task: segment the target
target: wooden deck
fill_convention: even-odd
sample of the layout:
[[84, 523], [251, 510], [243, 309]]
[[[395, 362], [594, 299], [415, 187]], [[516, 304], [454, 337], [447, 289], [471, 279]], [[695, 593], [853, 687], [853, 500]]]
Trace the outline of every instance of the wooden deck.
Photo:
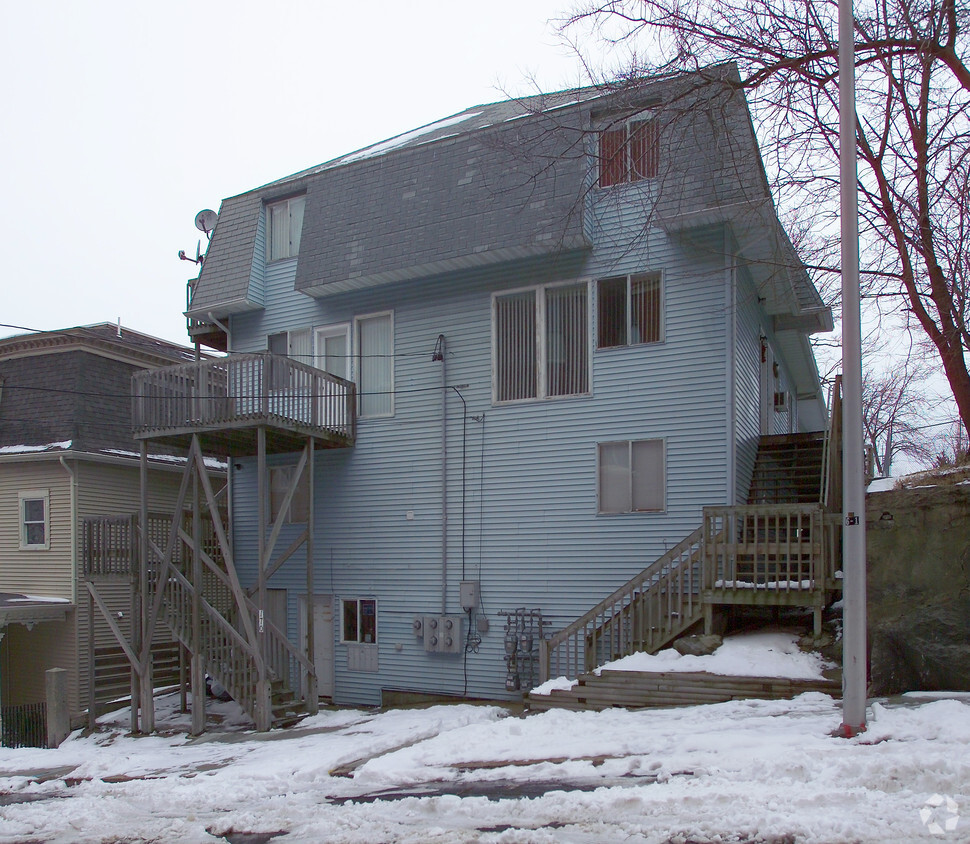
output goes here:
[[132, 413], [134, 437], [187, 448], [196, 434], [204, 453], [224, 456], [256, 454], [258, 431], [265, 430], [268, 453], [292, 452], [301, 449], [307, 437], [313, 437], [317, 448], [352, 446], [356, 430], [356, 391], [353, 383], [288, 358], [263, 353], [234, 354], [224, 358], [137, 372], [132, 379]]

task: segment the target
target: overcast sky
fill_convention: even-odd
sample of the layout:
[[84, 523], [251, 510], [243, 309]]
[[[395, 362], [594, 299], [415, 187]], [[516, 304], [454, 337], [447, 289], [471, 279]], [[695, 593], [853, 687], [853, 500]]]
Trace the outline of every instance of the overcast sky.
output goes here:
[[201, 208], [216, 209], [224, 198], [481, 103], [587, 83], [579, 61], [560, 42], [549, 20], [563, 17], [572, 0], [493, 0], [483, 3], [375, 0], [371, 3], [214, 1], [147, 3], [111, 0], [11, 2], [0, 10], [0, 77], [2, 81], [3, 129], [0, 133], [2, 205], [3, 289], [0, 336], [20, 333], [10, 325], [46, 330], [120, 319], [125, 325], [167, 339], [188, 343], [184, 328], [185, 284], [195, 267], [177, 258], [180, 248], [194, 256], [199, 236], [192, 220]]

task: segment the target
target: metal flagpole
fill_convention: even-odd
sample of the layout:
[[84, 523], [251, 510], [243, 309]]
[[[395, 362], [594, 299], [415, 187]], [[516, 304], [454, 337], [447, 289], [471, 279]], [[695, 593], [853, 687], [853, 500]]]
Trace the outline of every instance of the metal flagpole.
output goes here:
[[850, 737], [866, 729], [867, 652], [866, 548], [861, 356], [856, 129], [854, 70], [854, 25], [852, 0], [839, 0], [839, 90], [840, 136], [842, 308], [843, 383], [844, 430], [843, 451], [843, 717], [841, 735]]

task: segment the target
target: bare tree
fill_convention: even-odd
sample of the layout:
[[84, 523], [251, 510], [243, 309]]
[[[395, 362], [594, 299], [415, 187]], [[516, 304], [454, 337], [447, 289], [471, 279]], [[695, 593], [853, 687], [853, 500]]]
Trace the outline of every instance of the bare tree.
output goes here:
[[916, 368], [906, 366], [879, 373], [867, 368], [864, 373], [862, 386], [863, 414], [866, 443], [872, 456], [875, 473], [881, 476], [891, 476], [893, 460], [897, 455], [906, 455], [922, 462], [932, 459], [931, 444], [922, 427], [927, 412], [927, 393], [923, 388], [924, 373]]
[[[964, 33], [970, 11], [951, 0], [855, 0], [855, 32], [861, 247], [864, 298], [884, 314], [893, 314], [925, 340], [945, 374], [964, 427], [970, 432], [970, 332], [966, 323], [970, 278], [970, 79]], [[770, 182], [780, 209], [800, 209], [805, 224], [829, 242], [813, 269], [819, 273], [839, 273], [836, 218], [838, 211], [838, 37], [837, 0], [609, 0], [594, 3], [571, 17], [563, 29], [574, 41], [584, 26], [614, 45], [631, 47], [631, 78], [695, 70], [726, 61], [735, 62], [758, 128]], [[636, 58], [637, 51], [658, 57], [648, 62]]]

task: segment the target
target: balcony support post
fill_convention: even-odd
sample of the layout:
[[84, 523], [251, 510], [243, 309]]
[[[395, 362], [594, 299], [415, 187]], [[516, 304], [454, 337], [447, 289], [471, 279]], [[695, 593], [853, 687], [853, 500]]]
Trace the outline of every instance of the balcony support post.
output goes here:
[[[191, 459], [187, 462], [186, 471], [193, 471], [193, 507], [192, 511], [193, 529], [192, 572], [192, 659], [191, 663], [192, 683], [192, 735], [198, 735], [205, 731], [205, 670], [203, 654], [202, 627], [202, 608], [201, 603], [203, 586], [201, 548], [201, 526], [199, 472], [197, 461]], [[199, 452], [198, 435], [193, 433], [192, 452], [193, 456]], [[175, 515], [176, 520], [181, 519], [178, 510]]]
[[314, 437], [308, 437], [306, 446], [307, 456], [308, 510], [306, 548], [306, 583], [307, 595], [305, 616], [306, 620], [306, 657], [313, 670], [307, 670], [306, 695], [306, 709], [309, 714], [317, 714], [319, 706], [318, 680], [316, 674], [314, 639], [314, 610], [315, 606], [314, 593], [314, 519], [315, 515], [314, 498]]

